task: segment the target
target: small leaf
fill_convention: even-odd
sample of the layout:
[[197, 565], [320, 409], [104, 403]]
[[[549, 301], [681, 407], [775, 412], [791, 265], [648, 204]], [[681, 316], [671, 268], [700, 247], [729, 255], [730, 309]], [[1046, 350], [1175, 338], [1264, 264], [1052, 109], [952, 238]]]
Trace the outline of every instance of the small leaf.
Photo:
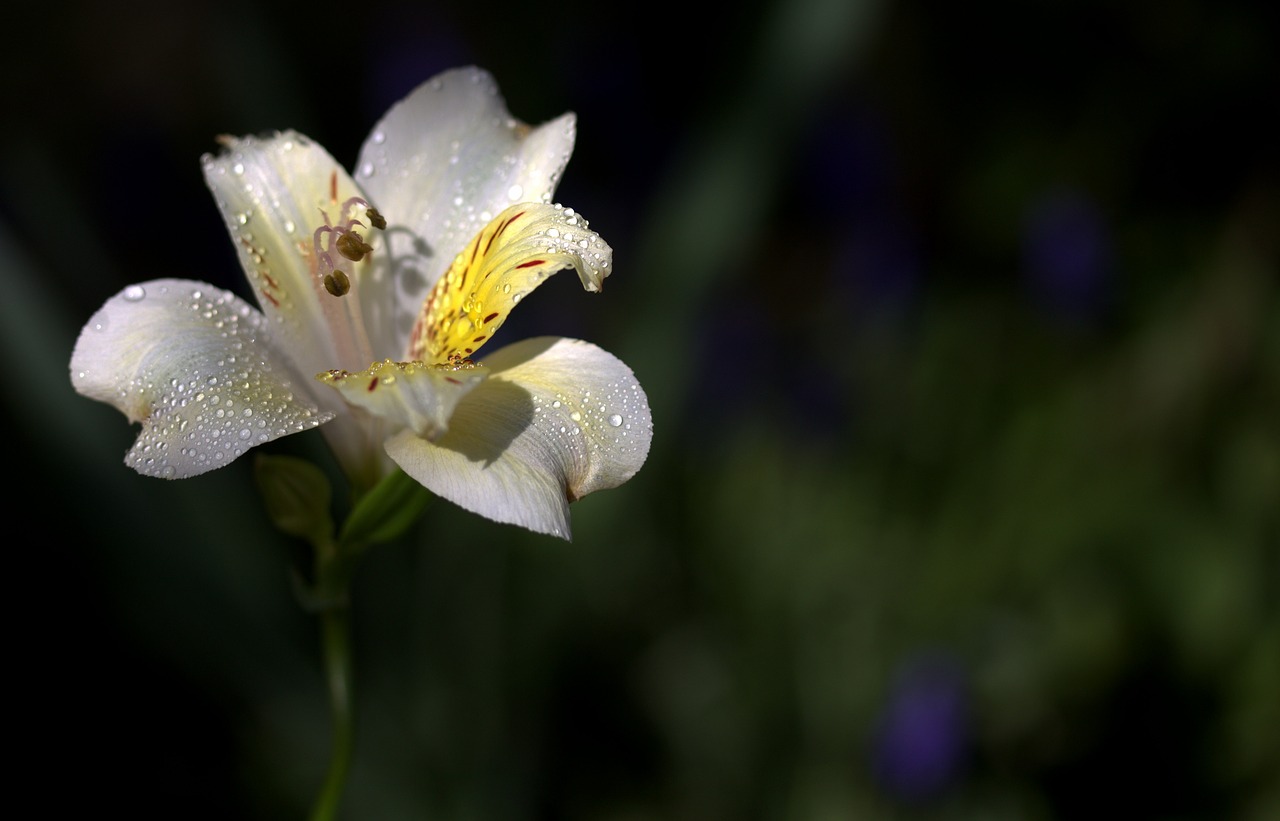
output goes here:
[[430, 491], [398, 469], [386, 477], [357, 503], [343, 527], [340, 536], [340, 543], [347, 546], [391, 541], [406, 531], [419, 517], [432, 497]]
[[331, 489], [327, 476], [319, 467], [305, 460], [294, 457], [259, 454], [255, 461], [255, 478], [270, 518], [275, 526], [284, 533], [306, 539], [313, 544], [327, 542], [331, 537], [334, 525], [330, 511]]

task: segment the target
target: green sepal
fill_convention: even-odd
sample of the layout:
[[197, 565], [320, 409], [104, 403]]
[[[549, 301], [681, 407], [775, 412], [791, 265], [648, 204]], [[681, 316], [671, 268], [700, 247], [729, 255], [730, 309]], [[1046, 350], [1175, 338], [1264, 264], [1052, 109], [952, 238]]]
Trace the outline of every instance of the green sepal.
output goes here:
[[344, 546], [364, 545], [390, 541], [402, 535], [418, 518], [425, 509], [432, 496], [428, 490], [401, 470], [397, 469], [382, 480], [358, 501], [341, 530], [339, 541]]
[[332, 493], [328, 477], [318, 466], [297, 457], [257, 454], [255, 460], [255, 478], [269, 517], [275, 526], [284, 533], [305, 539], [315, 546], [327, 542], [332, 538], [334, 524], [330, 508]]

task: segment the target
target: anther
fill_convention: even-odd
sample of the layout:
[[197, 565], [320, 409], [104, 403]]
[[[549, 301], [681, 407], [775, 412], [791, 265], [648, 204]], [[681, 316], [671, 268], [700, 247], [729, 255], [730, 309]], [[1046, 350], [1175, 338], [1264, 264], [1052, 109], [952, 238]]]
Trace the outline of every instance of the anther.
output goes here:
[[342, 256], [352, 261], [359, 261], [366, 255], [373, 252], [373, 247], [365, 243], [360, 235], [352, 230], [341, 234], [336, 241], [336, 248]]
[[348, 293], [350, 289], [350, 281], [346, 274], [340, 269], [334, 269], [331, 273], [324, 276], [323, 283], [326, 290], [332, 295], [336, 297], [341, 297]]
[[382, 230], [386, 228], [386, 220], [374, 206], [367, 206], [366, 213], [371, 224], [375, 229]]

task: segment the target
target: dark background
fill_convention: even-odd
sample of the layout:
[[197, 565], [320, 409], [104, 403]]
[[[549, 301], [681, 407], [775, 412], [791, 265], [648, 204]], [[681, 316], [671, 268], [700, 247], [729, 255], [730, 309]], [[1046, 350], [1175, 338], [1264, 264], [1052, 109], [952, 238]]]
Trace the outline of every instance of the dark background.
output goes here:
[[[251, 482], [251, 460], [175, 484], [137, 476], [120, 462], [136, 433], [116, 411], [73, 394], [66, 367], [78, 329], [105, 299], [130, 282], [175, 275], [248, 293], [197, 162], [218, 135], [298, 128], [350, 164], [374, 120], [421, 80], [471, 62], [493, 72], [515, 116], [533, 123], [576, 110], [579, 144], [556, 198], [584, 213], [615, 249], [615, 272], [602, 296], [583, 294], [570, 276], [553, 279], [520, 307], [504, 339], [544, 332], [590, 339], [629, 363], [650, 396], [656, 429], [648, 464], [630, 484], [575, 504], [572, 545], [491, 523], [436, 501], [413, 536], [370, 554], [354, 587], [360, 736], [345, 817], [367, 819], [1202, 819], [1280, 818], [1280, 294], [1277, 287], [1276, 11], [1246, 2], [746, 2], [706, 15], [694, 4], [629, 6], [404, 3], [44, 3], [8, 11], [0, 175], [0, 329], [7, 362], [2, 421], [9, 434], [9, 674], [18, 766], [10, 804], [33, 800], [44, 818], [117, 810], [132, 818], [302, 818], [325, 768], [328, 728], [313, 625], [291, 597], [289, 540], [271, 531]], [[318, 433], [268, 446], [324, 458]]]

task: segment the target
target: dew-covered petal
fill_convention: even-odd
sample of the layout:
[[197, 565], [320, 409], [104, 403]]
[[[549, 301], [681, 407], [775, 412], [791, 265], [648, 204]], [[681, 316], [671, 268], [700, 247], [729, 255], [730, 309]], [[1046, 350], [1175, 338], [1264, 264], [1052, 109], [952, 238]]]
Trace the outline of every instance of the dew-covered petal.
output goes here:
[[433, 443], [405, 430], [387, 440], [387, 452], [402, 469], [436, 494], [464, 508], [494, 520], [565, 538], [570, 536], [568, 504], [591, 492], [618, 486], [635, 474], [647, 457], [653, 428], [646, 396], [628, 367], [610, 354], [584, 341], [545, 337], [527, 340], [502, 348], [485, 360], [491, 376], [465, 396], [455, 409], [447, 432]]
[[258, 303], [273, 325], [271, 330], [304, 374], [331, 368], [362, 368], [374, 358], [364, 328], [359, 302], [362, 297], [362, 280], [376, 254], [359, 262], [343, 261], [351, 289], [343, 297], [334, 296], [325, 289], [314, 248], [315, 229], [342, 220], [343, 205], [364, 195], [325, 149], [292, 130], [268, 138], [223, 139], [225, 149], [217, 155], [203, 156], [204, 175], [221, 212]]
[[130, 286], [107, 301], [82, 330], [71, 358], [71, 380], [77, 392], [117, 407], [133, 422], [142, 422], [142, 431], [124, 461], [142, 474], [167, 478], [188, 478], [225, 465], [254, 446], [319, 425], [333, 417], [294, 384], [288, 362], [273, 343], [264, 316], [235, 295], [203, 283], [168, 278]]
[[417, 435], [431, 439], [437, 438], [447, 429], [450, 417], [459, 401], [486, 377], [487, 370], [484, 366], [470, 363], [463, 365], [428, 365], [421, 362], [396, 362], [389, 359], [374, 363], [362, 372], [330, 371], [317, 375], [317, 379], [339, 391], [347, 402], [389, 422], [392, 429], [407, 427]]
[[476, 351], [501, 327], [513, 307], [551, 274], [573, 266], [587, 291], [599, 291], [610, 270], [612, 250], [587, 224], [586, 220], [572, 210], [559, 205], [524, 203], [507, 208], [479, 232], [459, 255], [425, 301], [410, 340], [408, 358], [441, 363], [453, 356], [468, 357]]
[[576, 119], [570, 113], [533, 128], [511, 117], [492, 77], [478, 67], [450, 70], [426, 82], [388, 112], [366, 140], [353, 174], [389, 223], [385, 238], [390, 253], [378, 270], [388, 297], [366, 303], [370, 305], [397, 304], [394, 322], [368, 323], [377, 350], [405, 351], [411, 327], [427, 293], [452, 260], [481, 229], [508, 206], [518, 202], [548, 202], [573, 149]]

